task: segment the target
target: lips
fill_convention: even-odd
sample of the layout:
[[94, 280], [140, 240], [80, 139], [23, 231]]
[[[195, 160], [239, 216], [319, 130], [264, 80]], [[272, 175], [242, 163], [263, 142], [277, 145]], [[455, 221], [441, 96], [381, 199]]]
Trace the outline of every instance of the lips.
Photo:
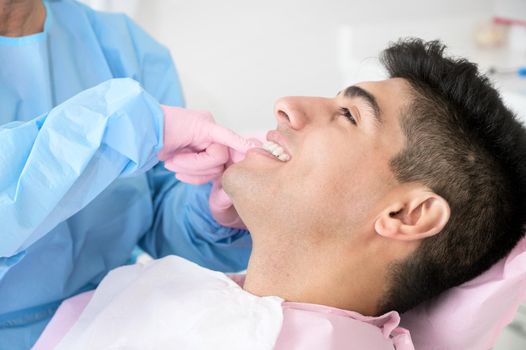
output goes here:
[[291, 158], [292, 154], [290, 151], [290, 148], [287, 143], [287, 140], [283, 137], [279, 131], [275, 130], [272, 130], [267, 133], [266, 138], [269, 141], [271, 141], [277, 144], [281, 147], [283, 148], [284, 152], [290, 156]]

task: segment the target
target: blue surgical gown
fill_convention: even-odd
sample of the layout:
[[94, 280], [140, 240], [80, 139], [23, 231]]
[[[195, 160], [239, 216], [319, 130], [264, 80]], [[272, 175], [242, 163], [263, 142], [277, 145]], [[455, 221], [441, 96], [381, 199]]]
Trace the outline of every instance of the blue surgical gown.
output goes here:
[[250, 253], [251, 241], [247, 231], [221, 227], [211, 217], [208, 206], [210, 185], [190, 186], [179, 182], [157, 162], [156, 153], [162, 147], [163, 123], [159, 103], [182, 106], [183, 100], [180, 84], [168, 50], [156, 42], [124, 15], [96, 12], [74, 1], [45, 1], [46, 15], [44, 32], [17, 38], [0, 37], [0, 349], [27, 349], [34, 343], [62, 300], [85, 290], [95, 288], [109, 270], [126, 263], [137, 244], [155, 258], [174, 253], [213, 269], [232, 271], [244, 269]]

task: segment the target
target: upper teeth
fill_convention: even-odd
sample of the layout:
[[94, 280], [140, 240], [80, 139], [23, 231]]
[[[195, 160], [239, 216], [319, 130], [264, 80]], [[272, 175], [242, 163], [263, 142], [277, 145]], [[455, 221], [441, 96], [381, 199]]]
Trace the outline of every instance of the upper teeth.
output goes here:
[[266, 141], [268, 142], [263, 143], [262, 148], [272, 154], [277, 158], [282, 161], [287, 161], [291, 158], [290, 157], [284, 150], [281, 146], [271, 141]]

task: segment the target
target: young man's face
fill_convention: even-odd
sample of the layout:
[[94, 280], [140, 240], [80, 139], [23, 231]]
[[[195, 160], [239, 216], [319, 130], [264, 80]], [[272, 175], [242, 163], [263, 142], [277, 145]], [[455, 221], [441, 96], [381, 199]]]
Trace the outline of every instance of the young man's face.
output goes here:
[[297, 234], [306, 240], [317, 241], [341, 235], [351, 235], [364, 229], [369, 230], [382, 197], [397, 183], [389, 167], [389, 160], [404, 147], [404, 137], [399, 125], [400, 118], [410, 99], [408, 84], [400, 78], [376, 82], [364, 82], [343, 90], [335, 98], [307, 97], [286, 97], [276, 101], [275, 116], [278, 122], [276, 139], [292, 158], [285, 162], [256, 151], [249, 151], [245, 159], [229, 168], [223, 178], [223, 185], [232, 198], [241, 217], [253, 233], [260, 231]]

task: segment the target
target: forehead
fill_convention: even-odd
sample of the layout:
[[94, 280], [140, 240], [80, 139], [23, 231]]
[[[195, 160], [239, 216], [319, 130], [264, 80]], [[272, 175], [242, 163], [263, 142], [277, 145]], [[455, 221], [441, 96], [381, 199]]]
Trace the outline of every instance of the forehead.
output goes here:
[[377, 81], [368, 81], [355, 84], [367, 91], [374, 96], [379, 107], [382, 124], [378, 132], [380, 137], [376, 138], [377, 146], [388, 149], [390, 153], [394, 154], [403, 147], [405, 140], [400, 124], [400, 120], [413, 98], [411, 85], [405, 79], [397, 78], [392, 78], [387, 80]]
[[375, 97], [384, 117], [386, 118], [399, 116], [409, 104], [413, 98], [411, 92], [411, 86], [405, 79], [399, 78], [392, 78], [387, 80], [377, 81], [368, 81], [355, 84], [358, 86], [369, 92]]
[[379, 108], [380, 119], [382, 122], [382, 129], [389, 129], [399, 125], [400, 119], [405, 113], [413, 98], [412, 89], [410, 85], [405, 79], [397, 78], [386, 79], [388, 80], [376, 81], [368, 81], [359, 83], [355, 85], [365, 90], [374, 97]]

